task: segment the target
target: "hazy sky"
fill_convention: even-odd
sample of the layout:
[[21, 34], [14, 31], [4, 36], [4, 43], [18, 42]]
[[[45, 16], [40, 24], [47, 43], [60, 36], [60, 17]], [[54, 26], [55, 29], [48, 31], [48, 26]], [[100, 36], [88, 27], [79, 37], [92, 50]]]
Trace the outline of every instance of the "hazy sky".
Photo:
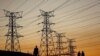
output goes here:
[[[51, 22], [56, 23], [56, 24], [51, 27], [54, 30], [58, 32], [64, 32], [66, 36], [66, 38], [74, 38], [76, 41], [76, 47], [77, 52], [79, 49], [80, 51], [84, 50], [86, 52], [86, 56], [96, 56], [100, 55], [100, 0], [68, 0], [70, 1], [64, 0], [0, 0], [0, 31], [0, 49], [3, 50], [4, 50], [4, 46], [6, 38], [4, 35], [7, 33], [7, 27], [3, 27], [7, 24], [8, 24], [8, 18], [2, 16], [5, 16], [4, 11], [1, 9], [5, 9], [11, 11], [23, 11], [23, 18], [18, 19], [17, 22], [19, 24], [23, 26], [23, 28], [18, 29], [18, 32], [24, 36], [19, 39], [20, 41], [21, 48], [23, 52], [28, 52], [32, 53], [34, 47], [37, 45], [39, 46], [40, 41], [41, 37], [41, 33], [36, 32], [40, 30], [41, 30], [43, 25], [42, 24], [38, 25], [39, 22], [40, 24], [43, 20], [43, 18], [36, 17], [41, 14], [39, 10], [41, 9], [45, 11], [51, 11], [57, 8], [59, 8], [53, 12], [55, 16], [51, 18], [50, 19]], [[66, 3], [62, 6], [60, 5], [64, 3]], [[62, 7], [59, 7], [60, 6]]]

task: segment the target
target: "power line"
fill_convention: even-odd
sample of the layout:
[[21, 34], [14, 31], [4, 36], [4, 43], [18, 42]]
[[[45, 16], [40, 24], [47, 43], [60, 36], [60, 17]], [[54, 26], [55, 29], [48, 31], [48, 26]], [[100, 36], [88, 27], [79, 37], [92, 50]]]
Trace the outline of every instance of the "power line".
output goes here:
[[[79, 34], [84, 33], [90, 34], [85, 31], [81, 32], [80, 32], [76, 34], [73, 35], [79, 35], [77, 34], [81, 33]], [[88, 32], [92, 33], [90, 31], [90, 30], [90, 28]], [[78, 38], [77, 36], [76, 38]]]
[[[38, 16], [34, 16], [34, 17], [29, 18], [31, 17], [27, 18], [24, 19], [28, 19], [26, 20], [27, 22], [27, 20], [36, 18]], [[34, 19], [36, 20], [31, 20], [31, 22], [37, 22], [38, 19]], [[22, 24], [26, 23], [25, 21], [21, 23], [24, 23]], [[30, 23], [30, 22], [29, 21], [29, 23]]]
[[31, 40], [33, 39], [28, 37], [32, 36], [34, 38], [35, 38], [40, 35], [32, 35], [35, 33], [33, 33], [25, 36], [24, 35], [24, 39], [22, 41], [27, 40]]
[[[92, 36], [91, 35], [88, 35], [89, 37], [84, 39], [81, 39], [81, 40], [76, 40], [81, 42], [81, 41], [87, 41], [87, 40], [90, 40], [95, 38], [99, 38], [100, 36], [99, 35], [100, 33], [96, 33], [95, 35], [92, 35]], [[90, 37], [91, 36], [91, 37]]]
[[[100, 44], [93, 44], [95, 45], [90, 45], [79, 47], [77, 48], [81, 48], [92, 47], [100, 45]], [[94, 43], [96, 42], [91, 42]], [[90, 44], [90, 43], [89, 42], [89, 44]]]
[[[70, 0], [68, 0], [68, 1], [69, 1]], [[57, 8], [58, 8], [58, 7], [57, 6]], [[36, 20], [35, 19], [35, 21], [36, 21]]]
[[[92, 5], [81, 10], [76, 12], [77, 13], [73, 14], [69, 17], [67, 18], [70, 18], [83, 12], [99, 4], [100, 4], [100, 2], [97, 3]], [[62, 21], [65, 21], [63, 20], [60, 21], [56, 23], [58, 23]], [[65, 17], [65, 19], [66, 19], [66, 18]]]
[[93, 42], [86, 42], [82, 44], [82, 42], [80, 45], [92, 44], [95, 44], [100, 42], [100, 41], [95, 41]]
[[0, 26], [1, 27], [6, 27], [4, 26]]
[[[85, 33], [86, 31], [85, 30], [82, 32], [81, 33]], [[91, 30], [90, 27], [89, 30]], [[95, 30], [96, 29], [92, 28], [93, 29]], [[79, 34], [81, 32], [77, 33]], [[100, 24], [100, 23], [99, 22], [99, 24]], [[97, 25], [98, 25], [98, 24], [97, 23]], [[94, 30], [92, 30], [92, 31], [93, 31]]]
[[62, 4], [51, 11], [56, 11], [57, 10], [70, 1], [71, 0], [68, 0], [66, 1]]
[[39, 19], [39, 18], [35, 20], [30, 22], [30, 23], [27, 24], [23, 26], [25, 30], [27, 28], [35, 22], [36, 22], [41, 19]]
[[[37, 19], [33, 21], [26, 25], [25, 24], [26, 28], [28, 26], [31, 26], [29, 25], [39, 20]], [[85, 16], [83, 16], [77, 19], [81, 19], [80, 18], [84, 17], [97, 13], [98, 13], [100, 12], [95, 12], [95, 13], [89, 14]], [[72, 20], [74, 20], [73, 18]]]
[[[76, 20], [89, 16], [99, 13], [100, 13], [99, 11], [92, 13], [87, 15], [76, 18], [70, 19], [66, 21]], [[59, 21], [58, 25], [60, 23]]]
[[30, 10], [22, 16], [25, 16], [35, 9], [39, 6], [43, 4], [42, 3], [45, 1], [43, 0], [42, 1]]
[[[39, 6], [45, 1], [43, 0], [38, 4], [25, 14], [24, 15], [24, 16], [28, 14], [34, 9]], [[32, 22], [35, 22], [39, 19], [37, 19]], [[35, 17], [37, 17], [36, 15]]]
[[[73, 2], [68, 4], [65, 6], [59, 9], [62, 9], [66, 7], [70, 6], [78, 2], [80, 0], [75, 1], [77, 0], [73, 1]], [[60, 15], [62, 15], [61, 12]], [[70, 10], [73, 11], [75, 10]], [[65, 12], [64, 11], [64, 13], [65, 13]], [[68, 12], [67, 11], [67, 13], [68, 13]]]
[[[80, 38], [80, 37], [73, 37], [77, 39], [77, 38]], [[79, 33], [76, 34], [76, 35], [79, 35]], [[99, 34], [99, 33], [97, 33], [95, 35]], [[83, 33], [86, 33], [86, 32], [83, 32]], [[87, 37], [86, 39], [90, 37]], [[87, 34], [89, 34], [88, 32]], [[86, 37], [85, 35], [84, 37]], [[93, 35], [90, 35], [93, 36]], [[82, 32], [81, 32], [82, 33]], [[88, 35], [89, 36], [89, 35]], [[90, 38], [91, 38], [91, 37]]]
[[[43, 1], [42, 1], [38, 4], [32, 9], [25, 14], [29, 14], [29, 12], [30, 12], [37, 7], [41, 5], [42, 5]], [[35, 17], [37, 17], [36, 15]]]
[[[35, 35], [30, 34], [29, 36], [26, 35], [23, 39], [22, 41], [29, 40], [31, 40], [35, 38], [36, 39], [37, 37], [37, 40], [39, 35], [35, 34]], [[30, 37], [32, 38], [29, 38]], [[40, 38], [39, 37], [39, 39], [40, 39]]]
[[[88, 39], [92, 39], [99, 34], [100, 33], [96, 33], [96, 34], [89, 35], [92, 36], [92, 37], [85, 38], [86, 41]], [[92, 35], [96, 35], [94, 37]], [[82, 40], [80, 41], [84, 41], [84, 40], [85, 39]], [[88, 34], [90, 33], [86, 33]], [[78, 32], [78, 34], [79, 34], [79, 33]], [[87, 35], [87, 36], [88, 36], [88, 35]]]
[[[78, 14], [83, 12], [91, 7], [93, 7], [97, 5], [95, 4], [91, 6], [90, 5], [96, 2], [97, 1], [93, 2], [92, 2], [83, 6], [80, 7], [80, 8], [77, 8], [73, 10], [70, 10], [69, 13], [71, 11], [74, 13], [69, 14], [72, 16], [68, 17], [69, 18], [70, 18]], [[79, 11], [79, 9], [84, 7], [85, 7], [87, 8], [85, 8]], [[66, 17], [66, 15], [63, 16], [58, 18], [61, 19], [62, 17]], [[76, 10], [77, 10], [76, 13], [74, 12], [73, 11]], [[88, 5], [89, 7], [86, 7]], [[68, 10], [67, 12], [65, 13], [68, 13]], [[63, 20], [62, 19], [62, 21], [63, 21]], [[59, 22], [60, 22], [60, 21], [59, 20]]]
[[[82, 33], [86, 33], [87, 32], [80, 32]], [[73, 37], [76, 38], [81, 38], [79, 37]], [[80, 33], [75, 34], [78, 35]], [[98, 33], [94, 35], [100, 34]], [[93, 35], [92, 33], [91, 37]], [[87, 35], [88, 34], [90, 33], [87, 33]], [[89, 36], [90, 35], [88, 35], [88, 36]]]
[[18, 6], [15, 10], [16, 10], [22, 7], [28, 0], [24, 0], [24, 2]]
[[[96, 25], [100, 25], [100, 23], [97, 23], [92, 25], [85, 25], [85, 26], [81, 26], [77, 28], [82, 28], [82, 29], [90, 28], [90, 26], [93, 27], [94, 25], [96, 26]], [[65, 27], [63, 28], [60, 27], [61, 29], [60, 30], [63, 30], [66, 29]], [[75, 31], [77, 31], [76, 29]], [[59, 28], [59, 27], [58, 28]], [[58, 30], [59, 30], [59, 29]]]
[[36, 31], [23, 35], [26, 36], [33, 35], [37, 33]]
[[9, 5], [6, 5], [8, 6], [4, 9], [7, 9], [13, 4], [14, 0], [13, 0], [11, 1], [10, 1]]
[[[64, 13], [75, 12], [73, 11], [78, 10], [82, 8], [88, 6], [86, 5], [90, 5], [98, 1], [99, 0], [95, 1], [94, 1], [85, 5], [82, 6], [73, 10], [71, 10], [64, 12]], [[67, 15], [63, 16], [64, 17]], [[61, 13], [60, 15], [62, 15]], [[61, 16], [60, 18], [62, 18]], [[72, 13], [72, 14], [73, 14], [74, 13]]]
[[33, 23], [41, 19], [38, 19], [40, 18], [36, 19], [33, 21], [24, 26], [26, 29], [26, 27], [31, 25]]
[[[85, 17], [93, 15], [94, 17], [94, 14], [100, 13], [98, 10], [97, 12], [91, 13], [87, 15], [83, 16], [82, 16], [78, 18], [69, 19], [69, 21], [73, 20], [77, 20]], [[66, 21], [61, 21], [56, 23], [58, 23], [58, 24]], [[68, 20], [67, 19], [67, 21], [68, 21]]]
[[1, 16], [0, 18], [2, 18], [6, 16]]
[[[80, 23], [93, 19], [100, 17], [100, 16], [95, 16], [97, 17], [90, 18], [80, 21], [67, 25], [68, 27], [69, 26], [74, 25]], [[62, 28], [62, 24], [61, 26], [57, 27], [57, 28], [61, 27]], [[67, 26], [66, 25], [63, 25], [63, 26]]]
[[[39, 20], [41, 19], [36, 19], [34, 20], [33, 20], [27, 24], [23, 26], [25, 30], [28, 26], [29, 26], [33, 24], [33, 23], [38, 21]], [[23, 30], [22, 28], [21, 32]], [[36, 15], [36, 17], [37, 17], [37, 16]], [[24, 23], [25, 23], [25, 22], [24, 21]]]

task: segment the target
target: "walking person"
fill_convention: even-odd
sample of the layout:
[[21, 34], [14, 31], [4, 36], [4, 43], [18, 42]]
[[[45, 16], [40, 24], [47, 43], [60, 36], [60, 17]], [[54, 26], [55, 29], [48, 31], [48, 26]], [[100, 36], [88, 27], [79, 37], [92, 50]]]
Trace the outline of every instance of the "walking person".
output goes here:
[[77, 56], [81, 56], [80, 50], [77, 55]]
[[83, 52], [82, 50], [81, 56], [85, 56], [84, 50]]
[[37, 45], [34, 49], [33, 54], [33, 56], [39, 56], [39, 53]]

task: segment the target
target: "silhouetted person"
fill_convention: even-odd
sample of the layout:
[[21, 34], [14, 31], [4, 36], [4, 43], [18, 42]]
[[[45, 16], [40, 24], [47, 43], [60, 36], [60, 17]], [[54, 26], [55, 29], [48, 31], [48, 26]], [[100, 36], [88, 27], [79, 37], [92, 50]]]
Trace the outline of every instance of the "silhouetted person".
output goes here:
[[80, 50], [77, 55], [77, 56], [81, 56]]
[[85, 56], [84, 50], [83, 52], [82, 50], [81, 56]]
[[34, 48], [33, 56], [39, 56], [39, 52], [37, 46]]

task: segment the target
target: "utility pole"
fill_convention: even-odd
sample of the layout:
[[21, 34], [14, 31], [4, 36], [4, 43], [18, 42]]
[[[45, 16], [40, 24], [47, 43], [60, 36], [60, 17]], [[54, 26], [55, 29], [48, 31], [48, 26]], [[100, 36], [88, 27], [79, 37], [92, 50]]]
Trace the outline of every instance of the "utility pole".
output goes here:
[[75, 50], [76, 46], [74, 44], [75, 40], [73, 39], [68, 39], [68, 49], [70, 56], [75, 56]]
[[51, 23], [49, 19], [49, 18], [54, 16], [53, 13], [53, 11], [46, 12], [42, 10], [40, 10], [41, 14], [41, 15], [44, 19], [42, 23], [43, 25], [43, 29], [40, 31], [42, 31], [41, 44], [40, 42], [41, 54], [39, 55], [43, 56], [47, 56], [54, 55], [54, 43], [52, 35], [53, 30], [51, 29], [51, 25], [55, 23]]
[[16, 19], [22, 18], [22, 12], [12, 12], [5, 10], [4, 10], [6, 18], [7, 17], [9, 17], [9, 24], [5, 25], [8, 26], [8, 33], [6, 35], [7, 37], [5, 47], [6, 51], [20, 52], [22, 50], [20, 48], [19, 37], [22, 37], [22, 35], [18, 34], [17, 29], [18, 28], [22, 27], [23, 26], [19, 26], [16, 22]]

